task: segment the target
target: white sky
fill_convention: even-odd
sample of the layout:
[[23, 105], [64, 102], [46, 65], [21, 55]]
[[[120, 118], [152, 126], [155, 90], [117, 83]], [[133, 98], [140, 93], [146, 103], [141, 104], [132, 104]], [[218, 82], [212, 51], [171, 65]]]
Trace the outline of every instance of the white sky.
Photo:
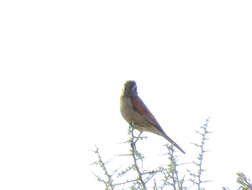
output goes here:
[[[209, 169], [205, 177], [214, 181], [208, 185], [218, 189], [222, 186], [232, 186], [235, 182], [235, 173], [241, 171], [252, 178], [251, 153], [252, 70], [251, 66], [252, 58], [252, 1], [222, 1], [218, 0], [204, 1], [69, 1], [44, 0], [46, 1], [0, 1], [0, 189], [52, 190], [59, 189], [103, 189], [95, 180], [91, 173], [90, 164], [93, 160], [91, 151], [96, 144], [107, 157], [127, 151], [121, 143], [127, 138], [127, 125], [119, 113], [119, 98], [124, 81], [132, 78], [137, 81], [139, 94], [157, 118], [167, 133], [187, 152], [185, 159], [193, 157], [193, 147], [190, 143], [195, 139], [195, 130], [199, 128], [207, 117], [211, 116], [210, 129], [213, 133], [210, 138], [205, 168]], [[166, 142], [153, 135], [149, 135], [148, 151], [157, 156], [156, 149]]]

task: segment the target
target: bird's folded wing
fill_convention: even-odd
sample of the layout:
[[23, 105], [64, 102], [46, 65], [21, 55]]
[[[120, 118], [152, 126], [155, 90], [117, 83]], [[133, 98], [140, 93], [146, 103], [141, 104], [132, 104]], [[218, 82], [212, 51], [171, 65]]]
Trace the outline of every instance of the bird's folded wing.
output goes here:
[[133, 104], [133, 109], [144, 117], [148, 122], [159, 130], [161, 131], [159, 132], [165, 133], [153, 115], [145, 105], [142, 100], [138, 97], [133, 97], [135, 98], [131, 98], [132, 106]]

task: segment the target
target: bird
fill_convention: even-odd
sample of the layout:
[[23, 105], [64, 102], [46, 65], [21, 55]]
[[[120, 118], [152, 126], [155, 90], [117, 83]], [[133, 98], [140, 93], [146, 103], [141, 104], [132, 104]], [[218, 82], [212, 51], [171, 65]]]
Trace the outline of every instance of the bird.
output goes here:
[[185, 154], [185, 151], [178, 145], [169, 137], [167, 135], [158, 122], [154, 116], [149, 110], [147, 107], [138, 95], [137, 86], [135, 81], [134, 80], [130, 80], [125, 82], [120, 100], [120, 108], [121, 114], [126, 121], [134, 128], [140, 131], [141, 132], [145, 131], [154, 133], [155, 134], [162, 136], [183, 153]]

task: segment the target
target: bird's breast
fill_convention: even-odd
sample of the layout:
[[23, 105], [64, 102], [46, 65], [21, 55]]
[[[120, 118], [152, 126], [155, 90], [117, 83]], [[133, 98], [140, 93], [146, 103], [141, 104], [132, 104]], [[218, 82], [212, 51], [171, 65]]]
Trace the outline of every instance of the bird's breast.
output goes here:
[[120, 110], [123, 117], [127, 122], [131, 123], [132, 121], [133, 109], [130, 98], [129, 97], [121, 96], [120, 101]]

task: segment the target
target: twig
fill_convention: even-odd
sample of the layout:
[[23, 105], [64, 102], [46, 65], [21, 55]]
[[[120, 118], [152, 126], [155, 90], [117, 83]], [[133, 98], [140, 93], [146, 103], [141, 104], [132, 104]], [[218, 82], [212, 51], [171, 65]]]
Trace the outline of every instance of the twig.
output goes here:
[[132, 136], [131, 143], [131, 151], [134, 163], [134, 166], [137, 172], [138, 178], [144, 190], [147, 190], [146, 185], [146, 184], [143, 179], [142, 176], [143, 175], [140, 170], [138, 165], [137, 160], [140, 159], [136, 157], [139, 157], [139, 154], [136, 149], [136, 144], [139, 139], [141, 134], [143, 133], [141, 132], [136, 138], [133, 133], [134, 130], [130, 125], [130, 128], [132, 128], [131, 131], [131, 138]]

